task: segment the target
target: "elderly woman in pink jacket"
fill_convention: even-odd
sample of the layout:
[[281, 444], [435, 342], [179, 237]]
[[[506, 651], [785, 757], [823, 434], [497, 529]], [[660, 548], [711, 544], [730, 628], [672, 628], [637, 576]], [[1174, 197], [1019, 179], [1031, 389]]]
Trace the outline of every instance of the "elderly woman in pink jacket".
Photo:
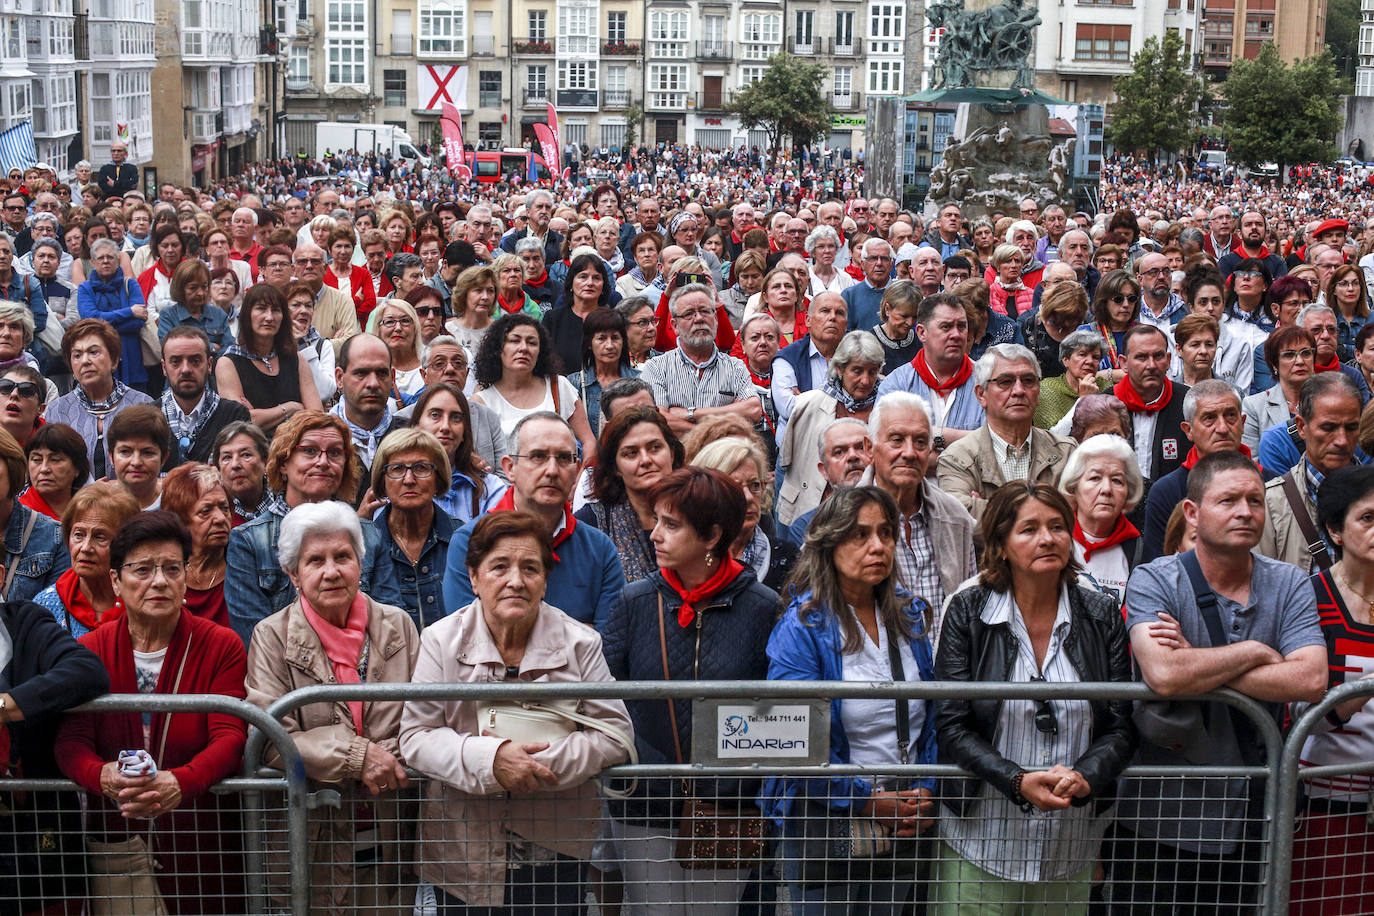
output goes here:
[[[592, 779], [605, 768], [625, 762], [633, 742], [629, 714], [621, 700], [586, 700], [578, 705], [582, 728], [554, 714], [543, 724], [524, 728], [510, 724], [525, 713], [517, 704], [474, 701], [408, 701], [402, 714], [401, 751], [408, 764], [430, 777], [423, 803], [419, 879], [434, 886], [439, 916], [484, 908], [556, 914], [581, 912], [586, 865], [600, 831], [600, 801]], [[526, 512], [508, 511], [486, 515], [474, 528], [466, 560], [477, 599], [424, 631], [413, 683], [611, 681], [599, 634], [542, 600], [553, 560], [551, 539], [542, 523]]]

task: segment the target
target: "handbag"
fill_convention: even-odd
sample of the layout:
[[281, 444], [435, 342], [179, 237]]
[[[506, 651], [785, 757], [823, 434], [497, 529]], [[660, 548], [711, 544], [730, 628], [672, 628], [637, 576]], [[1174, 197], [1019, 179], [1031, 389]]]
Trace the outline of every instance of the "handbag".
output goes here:
[[[581, 700], [553, 700], [546, 702], [492, 700], [476, 702], [479, 732], [521, 743], [553, 743], [579, 730], [592, 729], [606, 735], [626, 749], [631, 764], [638, 764], [637, 751], [633, 740], [623, 730], [581, 712]], [[603, 783], [602, 788], [607, 796], [628, 797], [637, 785], [637, 779], [631, 779], [626, 789], [611, 789]]]
[[[124, 839], [109, 841], [86, 839], [86, 850], [88, 855], [90, 906], [91, 916], [168, 916], [168, 910], [159, 886], [157, 874], [161, 867], [155, 860], [148, 840], [141, 834], [133, 834]], [[188, 638], [171, 691], [178, 694], [192, 643]], [[156, 759], [163, 760], [172, 716], [169, 712], [164, 717]]]
[[[681, 788], [684, 796], [683, 811], [678, 825], [674, 856], [679, 866], [686, 870], [707, 869], [746, 869], [754, 867], [762, 859], [764, 850], [764, 824], [762, 813], [757, 806], [743, 801], [737, 806], [728, 806], [693, 795], [695, 786], [691, 780], [682, 779]], [[658, 594], [658, 623], [664, 682], [671, 681], [667, 652], [663, 596]], [[668, 698], [667, 703], [677, 763], [683, 763], [674, 699]]]
[[[847, 870], [855, 859], [871, 859], [893, 852], [894, 832], [891, 826], [872, 817], [856, 816], [838, 817], [826, 802], [806, 800], [804, 804], [804, 816], [800, 819], [801, 835], [796, 838], [801, 850], [801, 877], [804, 885], [845, 879], [844, 874], [836, 874], [836, 867]], [[909, 763], [910, 733], [909, 700], [899, 696], [894, 701], [900, 763]], [[905, 682], [905, 674], [900, 655], [899, 637], [894, 628], [887, 625], [888, 653], [892, 679], [896, 683]]]

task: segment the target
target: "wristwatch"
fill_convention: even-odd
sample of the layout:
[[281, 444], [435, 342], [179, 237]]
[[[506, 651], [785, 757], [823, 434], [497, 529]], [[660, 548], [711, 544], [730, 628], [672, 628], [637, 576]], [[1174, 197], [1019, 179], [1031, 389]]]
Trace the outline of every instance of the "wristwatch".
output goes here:
[[695, 422], [695, 414], [697, 409], [695, 406], [687, 407], [686, 416], [689, 422]]
[[932, 442], [932, 446], [935, 451], [943, 451], [946, 447], [946, 441], [943, 435], [943, 427], [936, 427], [933, 431]]

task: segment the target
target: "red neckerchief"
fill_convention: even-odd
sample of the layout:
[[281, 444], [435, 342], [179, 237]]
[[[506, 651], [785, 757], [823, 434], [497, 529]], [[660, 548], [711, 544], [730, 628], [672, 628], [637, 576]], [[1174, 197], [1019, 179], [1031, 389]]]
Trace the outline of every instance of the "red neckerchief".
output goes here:
[[55, 584], [55, 589], [60, 599], [72, 617], [78, 621], [88, 629], [93, 630], [102, 624], [119, 618], [124, 612], [122, 601], [118, 600], [102, 619], [97, 618], [94, 607], [79, 589], [79, 576], [70, 568], [59, 576]]
[[922, 348], [912, 361], [912, 365], [920, 378], [931, 390], [937, 393], [943, 393], [960, 387], [970, 378], [974, 365], [967, 355], [963, 356], [963, 361], [960, 367], [948, 381], [941, 383], [935, 377], [926, 360], [926, 352]]
[[1172, 395], [1172, 382], [1166, 378], [1161, 394], [1153, 404], [1146, 404], [1139, 393], [1134, 388], [1128, 375], [1117, 383], [1112, 390], [1114, 395], [1121, 400], [1131, 413], [1154, 413], [1160, 411], [1170, 402]]
[[1342, 366], [1337, 356], [1334, 353], [1331, 362], [1324, 364], [1316, 363], [1314, 358], [1314, 368], [1315, 372], [1322, 372], [1341, 371]]
[[1073, 539], [1084, 548], [1084, 562], [1089, 561], [1093, 553], [1103, 551], [1139, 536], [1141, 532], [1123, 515], [1119, 516], [1115, 527], [1105, 540], [1095, 543], [1090, 543], [1077, 520], [1075, 520], [1073, 532]]
[[1240, 246], [1233, 250], [1248, 258], [1264, 259], [1270, 256], [1270, 253], [1266, 246], [1261, 241], [1261, 246], [1259, 254], [1255, 255], [1250, 254], [1248, 249], [1242, 241]]
[[502, 310], [508, 313], [512, 314], [519, 311], [523, 308], [525, 295], [522, 289], [519, 295], [521, 297], [516, 301], [514, 305], [510, 304], [506, 299], [498, 294], [498, 301]]
[[844, 272], [857, 281], [862, 282], [865, 278], [864, 270], [852, 261], [844, 268]]
[[60, 516], [56, 513], [35, 488], [30, 487], [18, 497], [18, 502], [38, 513], [53, 519], [60, 520]]
[[[1196, 446], [1193, 446], [1190, 450], [1181, 466], [1186, 469], [1191, 469], [1200, 459]], [[1248, 447], [1243, 444], [1237, 450], [1246, 457], [1253, 459], [1251, 451]]]
[[739, 246], [743, 246], [743, 241], [740, 235], [735, 233], [733, 229], [731, 232], [731, 239], [733, 244]]
[[678, 612], [678, 624], [684, 628], [688, 627], [696, 617], [695, 605], [709, 599], [728, 585], [743, 571], [743, 566], [732, 557], [727, 557], [717, 568], [712, 576], [695, 588], [689, 590], [685, 589], [676, 571], [671, 569], [662, 570], [663, 577], [683, 602]]
[[[556, 562], [560, 560], [555, 549], [573, 535], [577, 522], [571, 511], [570, 504], [565, 504], [564, 509], [565, 513], [564, 526], [561, 531], [554, 536], [552, 546], [555, 550], [553, 557]], [[508, 487], [502, 498], [488, 511], [512, 511], [516, 509], [514, 500], [515, 496], [514, 487]]]
[[546, 282], [549, 275], [546, 268], [538, 277], [532, 280], [527, 280], [526, 284], [538, 287], [543, 286]]

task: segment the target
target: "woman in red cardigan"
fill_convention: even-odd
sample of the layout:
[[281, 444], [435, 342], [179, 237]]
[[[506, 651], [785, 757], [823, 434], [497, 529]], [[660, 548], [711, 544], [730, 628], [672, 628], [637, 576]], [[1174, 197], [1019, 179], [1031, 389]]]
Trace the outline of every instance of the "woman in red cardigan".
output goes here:
[[355, 238], [352, 228], [346, 225], [336, 227], [331, 233], [327, 243], [331, 261], [324, 275], [324, 284], [345, 291], [353, 301], [360, 327], [364, 327], [370, 314], [376, 306], [377, 299], [370, 273], [365, 266], [351, 264], [355, 248]]
[[[239, 770], [247, 730], [243, 720], [224, 714], [81, 713], [69, 717], [59, 731], [54, 753], [64, 773], [92, 794], [88, 840], [115, 844], [140, 836], [157, 862], [158, 884], [169, 914], [245, 913], [241, 835], [237, 796], [211, 796], [210, 787]], [[166, 510], [141, 513], [122, 527], [109, 547], [115, 588], [125, 610], [79, 640], [99, 657], [110, 674], [111, 693], [216, 694], [245, 699], [246, 654], [233, 631], [191, 614], [183, 607], [191, 535], [178, 517]], [[157, 768], [155, 775], [125, 776], [117, 760], [122, 750], [146, 749]], [[91, 895], [101, 894], [100, 881], [92, 880]]]

